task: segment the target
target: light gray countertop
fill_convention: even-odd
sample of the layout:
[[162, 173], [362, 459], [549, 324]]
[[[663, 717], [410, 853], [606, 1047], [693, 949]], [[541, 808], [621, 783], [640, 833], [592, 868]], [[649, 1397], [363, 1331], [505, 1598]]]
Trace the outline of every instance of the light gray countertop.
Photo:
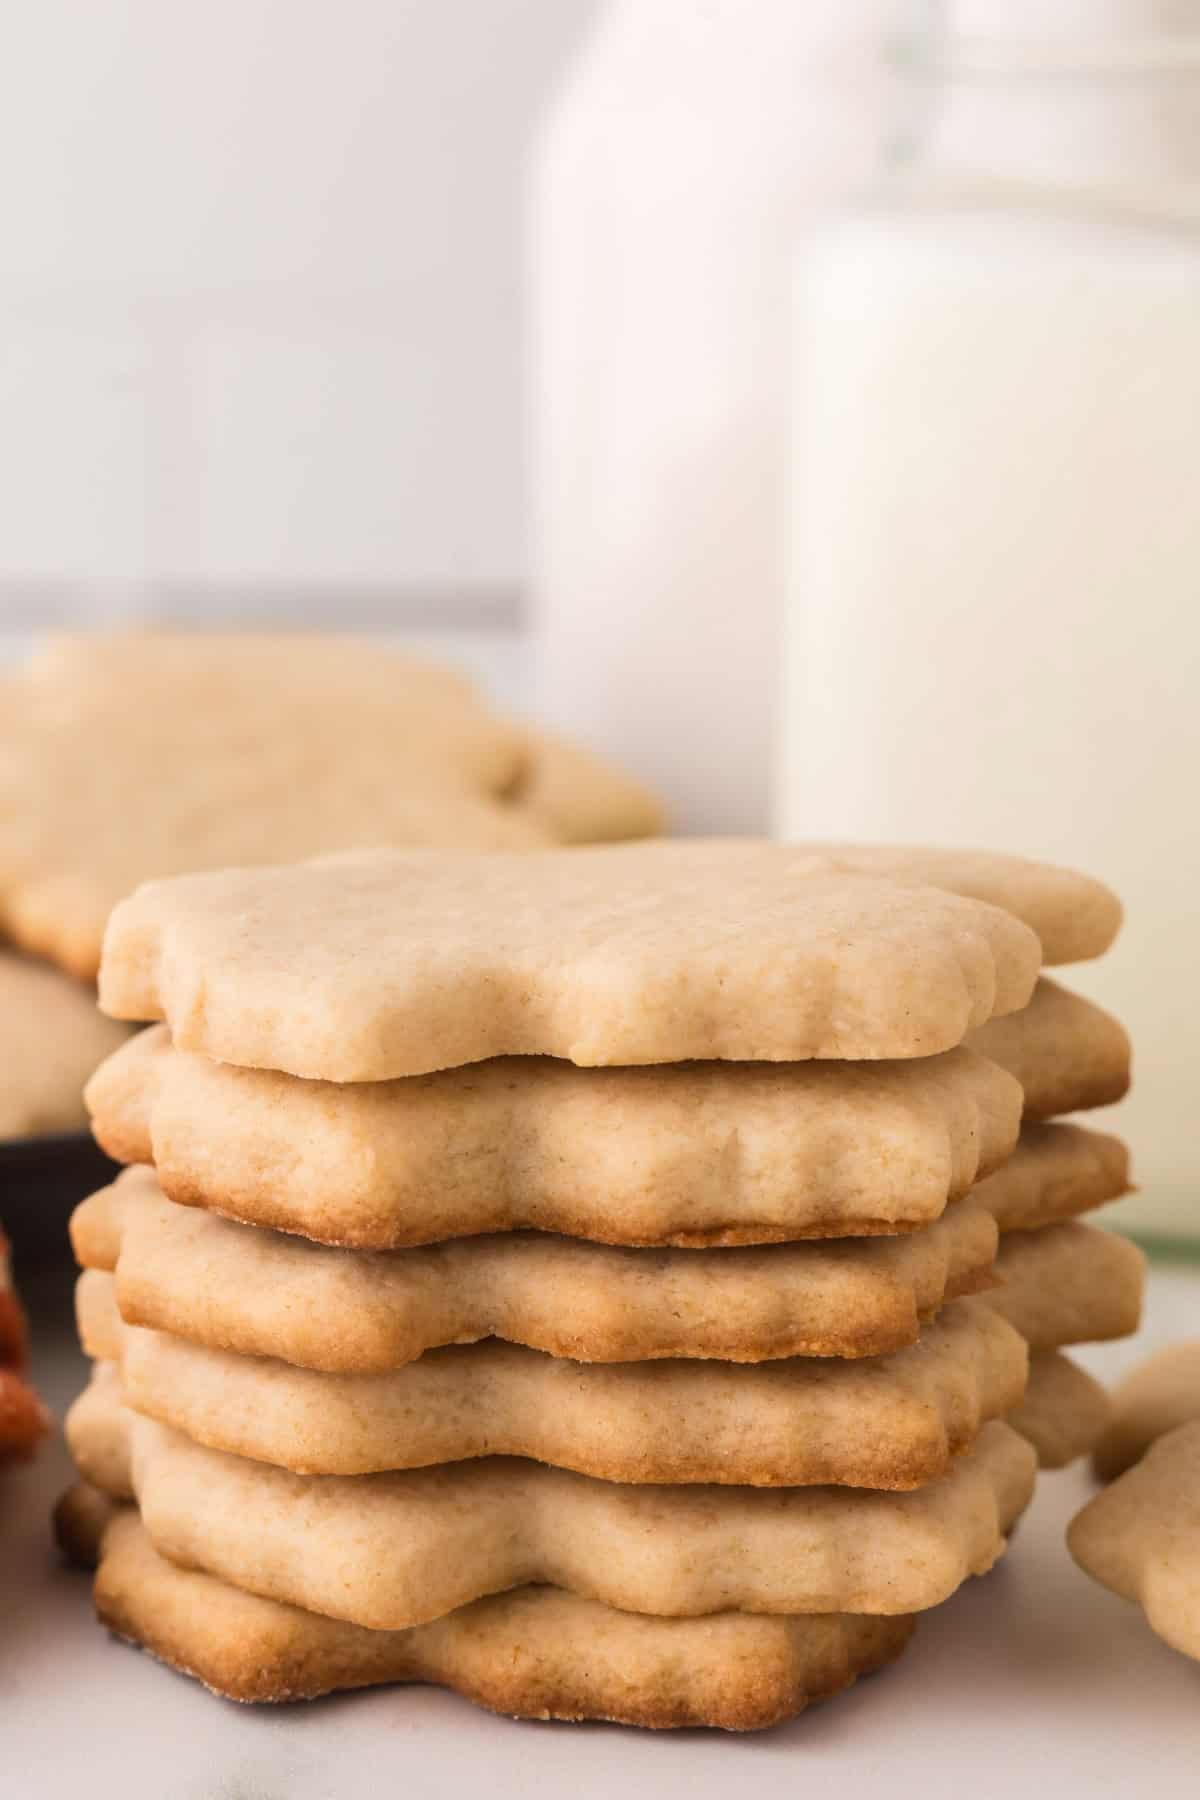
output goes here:
[[[925, 1620], [897, 1666], [781, 1729], [744, 1739], [704, 1732], [644, 1734], [612, 1727], [521, 1724], [490, 1717], [449, 1694], [425, 1687], [395, 1688], [277, 1709], [239, 1709], [108, 1638], [91, 1617], [86, 1577], [61, 1567], [49, 1542], [48, 1511], [69, 1474], [60, 1441], [0, 1482], [0, 1791], [9, 1800], [315, 1800], [378, 1795], [507, 1797], [527, 1794], [701, 1800], [746, 1787], [756, 1799], [825, 1793], [863, 1800], [957, 1800], [1053, 1793], [1060, 1800], [1101, 1792], [1184, 1799], [1198, 1792], [1200, 1669], [1156, 1640], [1137, 1611], [1091, 1583], [1072, 1564], [1062, 1543], [1065, 1524], [1091, 1490], [1084, 1468], [1045, 1478], [1004, 1564]], [[1146, 1329], [1136, 1341], [1076, 1353], [1105, 1379], [1161, 1342], [1200, 1331], [1200, 1273], [1166, 1268], [1151, 1277]], [[85, 1379], [59, 1282], [57, 1305], [30, 1291], [40, 1326], [36, 1376], [58, 1415]]]

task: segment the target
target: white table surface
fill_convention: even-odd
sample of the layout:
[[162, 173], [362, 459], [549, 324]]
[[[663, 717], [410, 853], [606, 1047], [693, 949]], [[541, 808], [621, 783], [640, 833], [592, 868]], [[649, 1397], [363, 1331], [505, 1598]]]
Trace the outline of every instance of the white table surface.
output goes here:
[[[395, 1688], [277, 1709], [235, 1707], [107, 1637], [90, 1614], [87, 1577], [59, 1565], [49, 1540], [47, 1513], [69, 1474], [65, 1450], [59, 1442], [0, 1483], [0, 1796], [8, 1800], [337, 1800], [350, 1796], [569, 1795], [573, 1800], [727, 1796], [743, 1783], [756, 1800], [815, 1794], [896, 1800], [1053, 1794], [1059, 1800], [1100, 1793], [1193, 1799], [1200, 1791], [1200, 1669], [1152, 1636], [1138, 1611], [1091, 1583], [1074, 1567], [1062, 1543], [1065, 1524], [1092, 1489], [1083, 1467], [1046, 1478], [1004, 1564], [926, 1618], [899, 1664], [780, 1729], [742, 1737], [698, 1731], [652, 1734], [611, 1727], [529, 1724], [496, 1719], [435, 1688]], [[1139, 1340], [1077, 1353], [1104, 1379], [1163, 1341], [1200, 1330], [1200, 1274], [1165, 1268], [1152, 1276], [1145, 1328]], [[37, 1376], [59, 1414], [86, 1376], [66, 1314], [48, 1320], [43, 1301]]]

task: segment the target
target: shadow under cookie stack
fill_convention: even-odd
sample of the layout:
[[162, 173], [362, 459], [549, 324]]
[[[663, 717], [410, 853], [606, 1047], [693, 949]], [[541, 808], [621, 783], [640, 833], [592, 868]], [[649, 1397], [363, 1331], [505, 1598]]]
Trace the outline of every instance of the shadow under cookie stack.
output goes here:
[[97, 1138], [130, 1169], [75, 1214], [81, 1336], [97, 1367], [67, 1426], [81, 1481], [59, 1506], [61, 1540], [96, 1568], [96, 1608], [111, 1629], [233, 1698], [271, 1702], [389, 1681], [435, 1681], [505, 1714], [744, 1729], [776, 1723], [897, 1656], [922, 1612], [992, 1566], [1032, 1492], [1035, 1462], [1082, 1452], [1101, 1426], [1087, 1379], [1060, 1356], [1061, 1345], [1134, 1328], [1141, 1264], [1133, 1247], [1067, 1219], [1126, 1188], [1123, 1147], [1094, 1133], [1040, 1123], [1051, 1113], [1112, 1098], [1127, 1076], [1127, 1045], [1105, 1016], [1038, 978], [1041, 962], [1099, 954], [1115, 934], [1120, 909], [1096, 882], [1011, 858], [737, 844], [661, 843], [520, 854], [381, 852], [150, 884], [116, 910], [106, 945], [101, 1001], [118, 1017], [160, 1021], [104, 1064], [88, 1092]]

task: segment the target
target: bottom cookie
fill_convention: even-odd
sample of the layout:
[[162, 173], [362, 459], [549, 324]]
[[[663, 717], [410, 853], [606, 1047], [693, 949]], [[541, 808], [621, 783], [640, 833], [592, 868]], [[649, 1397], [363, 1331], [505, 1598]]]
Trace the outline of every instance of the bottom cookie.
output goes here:
[[759, 1729], [781, 1722], [897, 1657], [913, 1632], [913, 1618], [833, 1614], [786, 1618], [727, 1613], [699, 1619], [668, 1620], [632, 1615], [546, 1587], [524, 1587], [468, 1605], [432, 1623], [398, 1631], [373, 1631], [248, 1595], [211, 1576], [180, 1570], [156, 1554], [133, 1508], [114, 1509], [82, 1484], [63, 1497], [56, 1519], [60, 1542], [77, 1560], [96, 1560], [95, 1599], [99, 1619], [116, 1633], [226, 1697], [247, 1702], [280, 1702], [317, 1697], [330, 1691], [388, 1683], [424, 1682], [447, 1687], [493, 1712], [538, 1719], [594, 1719], [652, 1728], [709, 1726], [733, 1730]]
[[1008, 1423], [1033, 1445], [1042, 1469], [1061, 1469], [1091, 1450], [1107, 1427], [1111, 1416], [1111, 1403], [1104, 1387], [1059, 1351], [1036, 1351], [1031, 1355], [1029, 1381], [1023, 1403], [1007, 1415]]

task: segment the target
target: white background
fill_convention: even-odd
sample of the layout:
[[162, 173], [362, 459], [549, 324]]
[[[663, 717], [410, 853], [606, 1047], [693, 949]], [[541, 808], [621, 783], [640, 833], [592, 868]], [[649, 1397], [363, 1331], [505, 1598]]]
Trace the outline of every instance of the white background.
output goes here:
[[339, 588], [362, 616], [360, 591], [428, 590], [435, 611], [445, 590], [466, 591], [476, 615], [503, 612], [523, 574], [521, 173], [532, 130], [558, 75], [594, 13], [594, 0], [16, 0], [4, 8], [0, 76], [0, 620], [12, 628], [137, 602], [148, 585], [178, 588], [183, 611], [228, 585]]

